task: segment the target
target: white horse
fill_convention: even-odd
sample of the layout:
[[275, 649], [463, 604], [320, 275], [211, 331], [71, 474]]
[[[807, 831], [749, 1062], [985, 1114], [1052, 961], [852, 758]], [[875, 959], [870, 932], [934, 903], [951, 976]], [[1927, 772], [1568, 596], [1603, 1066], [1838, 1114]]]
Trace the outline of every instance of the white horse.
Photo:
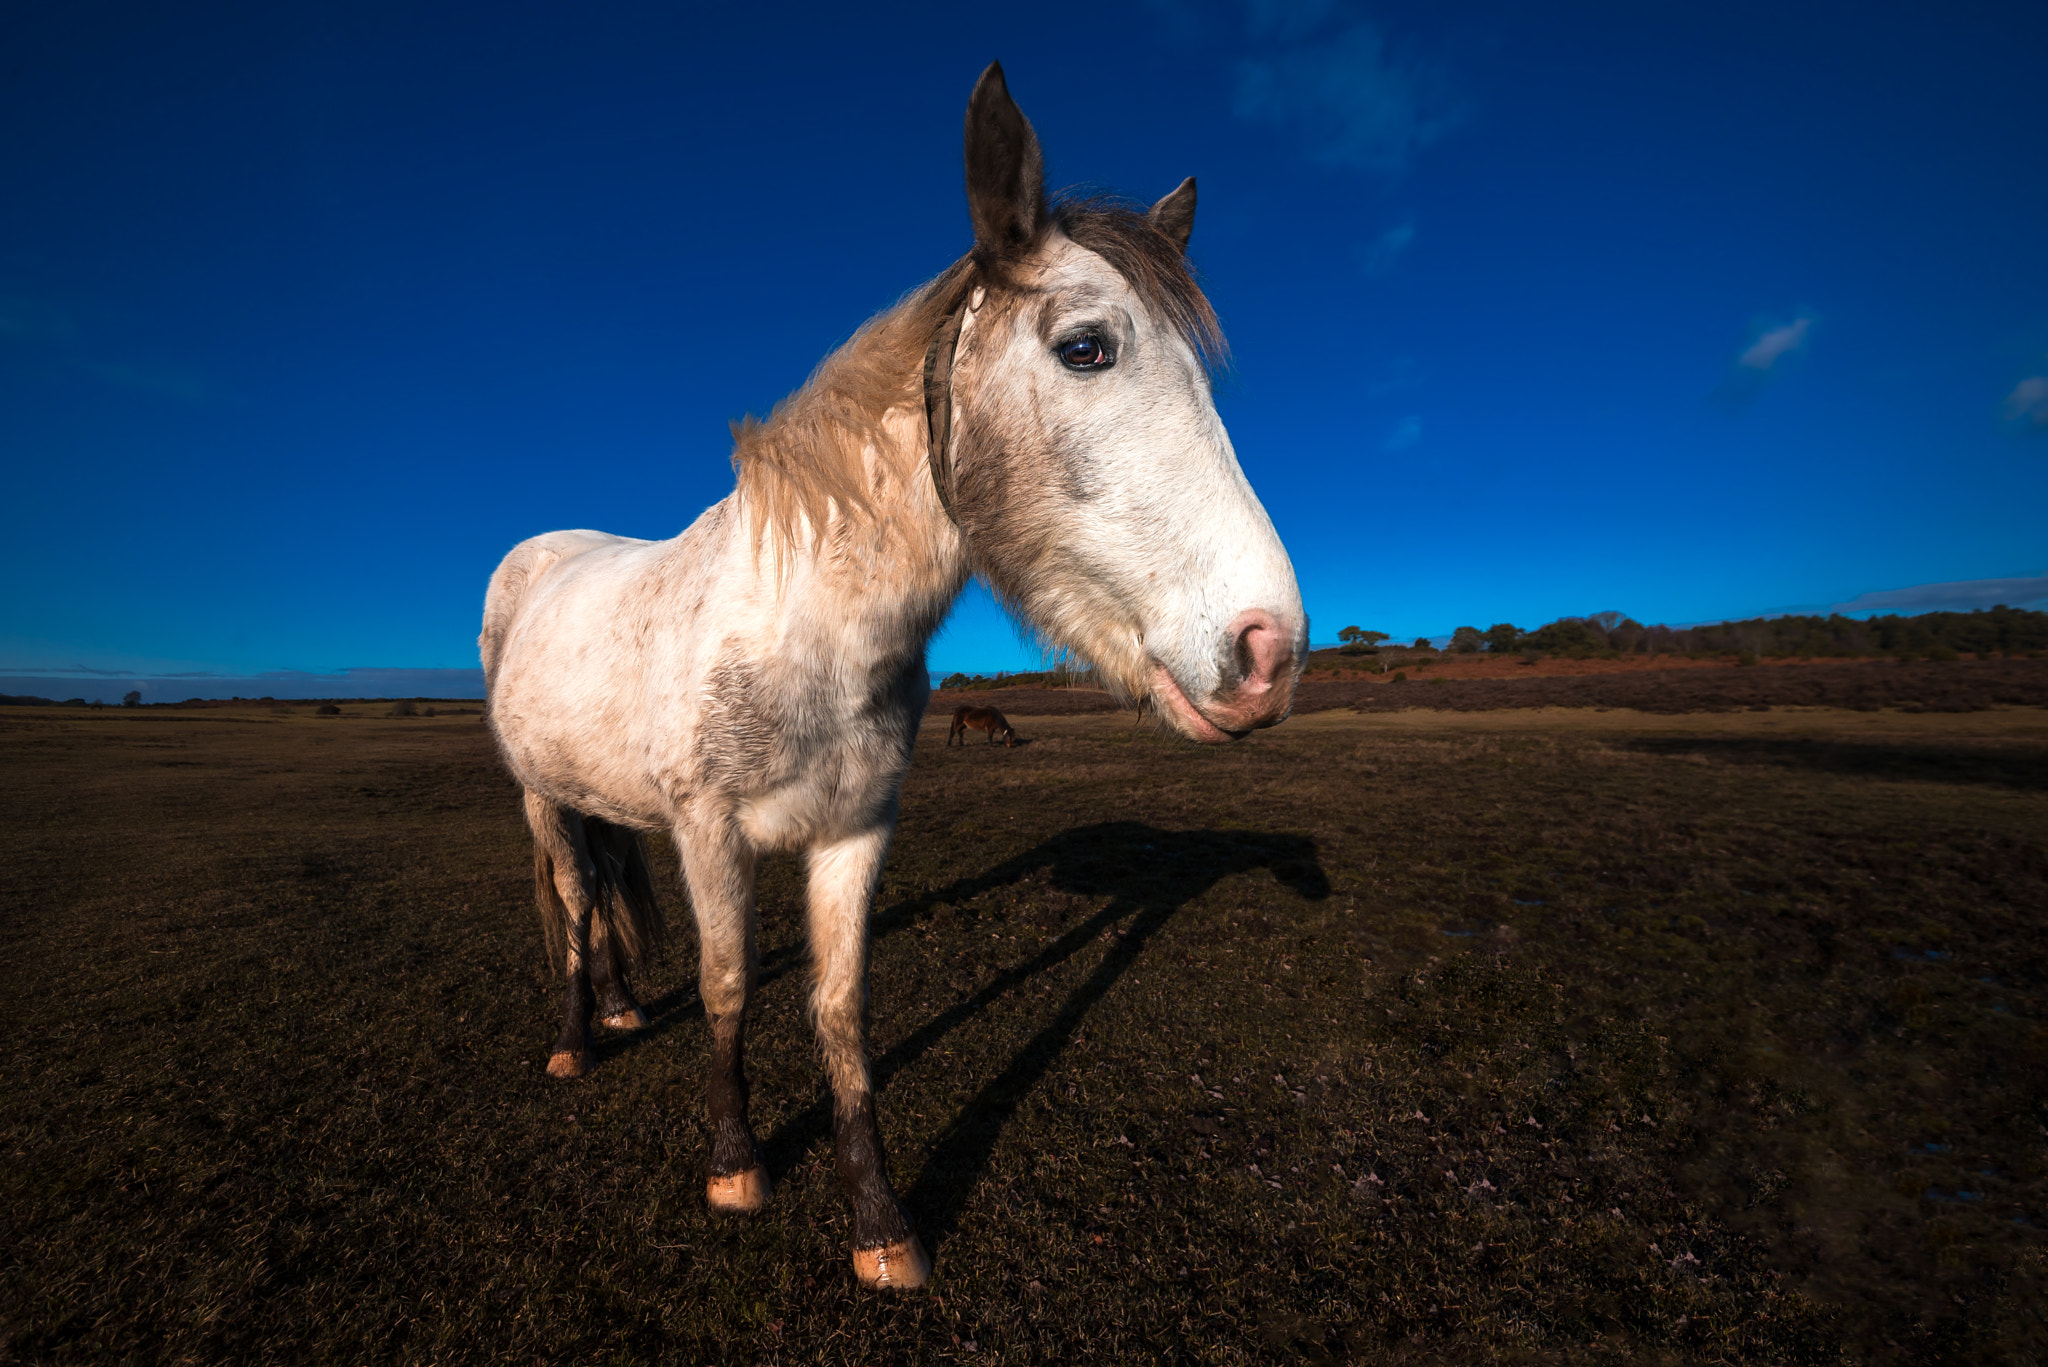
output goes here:
[[558, 1078], [587, 1071], [591, 1012], [613, 1029], [644, 1024], [624, 973], [661, 931], [637, 831], [672, 831], [701, 941], [700, 990], [712, 1037], [708, 1203], [717, 1210], [754, 1211], [769, 1193], [746, 1113], [742, 1016], [756, 967], [755, 866], [763, 851], [806, 852], [814, 1018], [834, 1093], [837, 1168], [852, 1206], [855, 1271], [869, 1285], [919, 1286], [931, 1265], [888, 1181], [865, 1052], [867, 922], [928, 692], [926, 645], [971, 573], [978, 573], [1042, 634], [1195, 741], [1224, 742], [1287, 716], [1309, 631], [1289, 557], [1241, 470], [1212, 401], [1208, 371], [1222, 341], [1183, 257], [1196, 205], [1192, 178], [1145, 212], [1100, 200], [1047, 200], [1037, 139], [992, 63], [975, 88], [966, 117], [967, 198], [976, 238], [968, 256], [858, 331], [763, 422], [735, 426], [737, 488], [675, 539], [653, 543], [587, 531], [552, 532], [517, 545], [491, 578], [480, 643], [496, 743], [524, 791], [543, 917], [569, 979], [564, 1027], [547, 1067]]

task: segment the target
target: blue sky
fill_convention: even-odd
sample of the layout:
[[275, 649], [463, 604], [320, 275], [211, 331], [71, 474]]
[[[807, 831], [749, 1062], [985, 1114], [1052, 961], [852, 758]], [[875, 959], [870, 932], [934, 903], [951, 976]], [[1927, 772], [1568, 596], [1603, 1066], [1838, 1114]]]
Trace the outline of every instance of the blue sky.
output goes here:
[[[471, 668], [482, 585], [500, 554], [527, 534], [570, 525], [671, 536], [730, 488], [728, 421], [769, 407], [862, 320], [966, 249], [959, 141], [965, 95], [993, 56], [1043, 139], [1053, 184], [1094, 183], [1150, 200], [1195, 173], [1202, 195], [1192, 249], [1234, 348], [1218, 407], [1294, 558], [1319, 642], [1352, 623], [1408, 636], [1617, 608], [1647, 621], [1703, 621], [1963, 582], [1914, 602], [1970, 602], [1969, 580], [2048, 583], [2048, 124], [2048, 7], [2015, 5], [1112, 5], [1063, 10], [735, 6], [706, 18], [674, 5], [78, 4], [0, 13], [0, 532], [0, 672]], [[977, 590], [933, 647], [936, 670], [1030, 667], [1037, 655]]]

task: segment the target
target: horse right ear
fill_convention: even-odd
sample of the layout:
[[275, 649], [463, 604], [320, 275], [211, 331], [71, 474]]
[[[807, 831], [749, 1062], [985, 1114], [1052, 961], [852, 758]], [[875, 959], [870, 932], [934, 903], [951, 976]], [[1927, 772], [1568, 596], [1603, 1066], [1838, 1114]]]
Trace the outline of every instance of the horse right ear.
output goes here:
[[1155, 228], [1169, 238], [1184, 255], [1193, 229], [1196, 204], [1196, 183], [1194, 177], [1189, 176], [1176, 189], [1156, 202], [1149, 211], [1148, 218]]
[[1038, 141], [1027, 119], [1009, 94], [999, 61], [990, 63], [971, 94], [965, 121], [965, 157], [967, 198], [978, 250], [1000, 257], [1022, 252], [1038, 239], [1046, 223], [1042, 157]]

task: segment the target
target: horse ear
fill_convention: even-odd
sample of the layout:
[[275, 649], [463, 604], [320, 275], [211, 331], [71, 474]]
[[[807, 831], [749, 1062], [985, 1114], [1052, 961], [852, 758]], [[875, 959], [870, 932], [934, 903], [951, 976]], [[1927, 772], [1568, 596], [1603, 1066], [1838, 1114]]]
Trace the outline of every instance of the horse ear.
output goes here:
[[967, 197], [978, 249], [1005, 256], [1025, 249], [1041, 235], [1046, 219], [1042, 155], [1032, 127], [1009, 94], [1000, 63], [993, 61], [981, 76], [971, 96], [965, 118], [965, 156]]
[[1153, 226], [1171, 240], [1185, 254], [1192, 233], [1197, 197], [1195, 180], [1192, 176], [1187, 178], [1174, 190], [1156, 202], [1149, 212], [1148, 217]]

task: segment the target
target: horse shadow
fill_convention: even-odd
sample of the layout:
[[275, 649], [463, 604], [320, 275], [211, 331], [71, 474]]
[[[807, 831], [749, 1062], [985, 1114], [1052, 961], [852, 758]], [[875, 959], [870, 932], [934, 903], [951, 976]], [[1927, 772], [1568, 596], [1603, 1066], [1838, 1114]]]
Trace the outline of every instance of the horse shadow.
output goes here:
[[[1075, 827], [982, 873], [894, 904], [874, 919], [875, 939], [907, 927], [940, 903], [958, 903], [1026, 881], [1093, 899], [1107, 895], [1109, 903], [1066, 929], [1028, 960], [1005, 969], [966, 998], [938, 1012], [875, 1060], [872, 1071], [877, 1089], [1002, 998], [1066, 962], [1104, 934], [1114, 934], [1101, 962], [931, 1143], [919, 1177], [903, 1198], [934, 1247], [944, 1240], [984, 1172], [1009, 1121], [1071, 1043], [1092, 1010], [1136, 963], [1150, 941], [1182, 908], [1225, 878], [1265, 869], [1300, 896], [1319, 901], [1331, 892], [1314, 840], [1303, 835], [1228, 831], [1168, 831], [1135, 820]], [[771, 1172], [781, 1176], [831, 1131], [831, 1098], [824, 1096], [777, 1128], [763, 1144]]]

